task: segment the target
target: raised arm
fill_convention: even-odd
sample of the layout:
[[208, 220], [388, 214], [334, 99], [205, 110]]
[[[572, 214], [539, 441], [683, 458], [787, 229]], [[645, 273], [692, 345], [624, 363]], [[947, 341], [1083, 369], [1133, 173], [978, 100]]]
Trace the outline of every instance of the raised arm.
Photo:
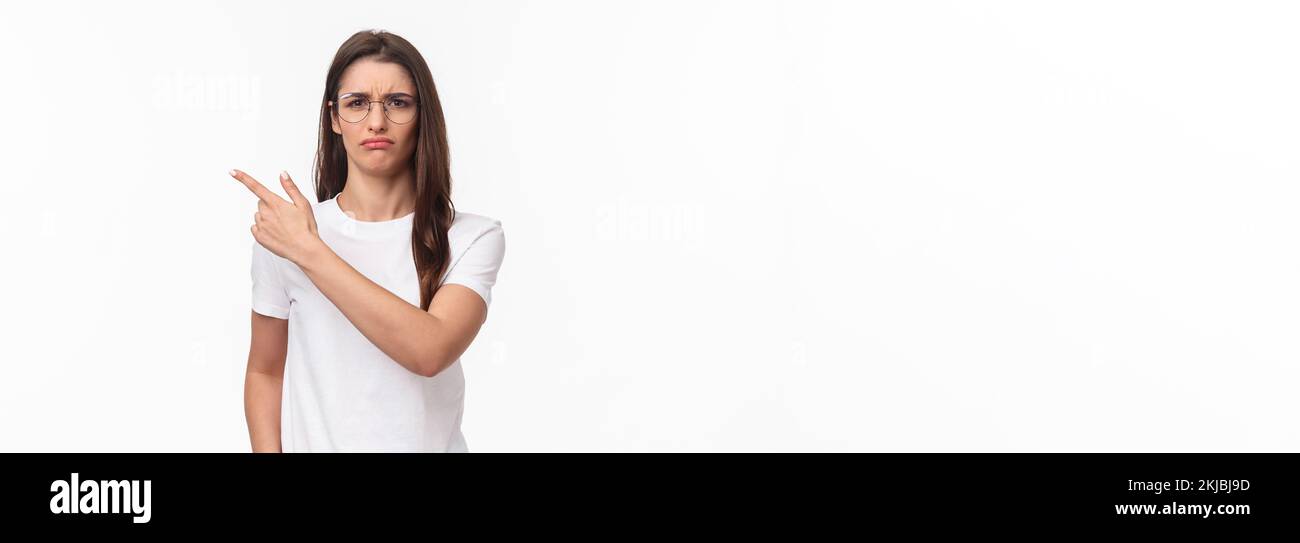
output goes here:
[[449, 283], [438, 290], [427, 311], [406, 301], [370, 280], [332, 251], [319, 237], [310, 203], [286, 174], [281, 175], [282, 186], [293, 201], [287, 201], [271, 192], [253, 178], [236, 170], [231, 174], [259, 198], [258, 210], [251, 231], [258, 242], [272, 252], [297, 264], [316, 286], [364, 336], [392, 359], [413, 373], [427, 377], [436, 375], [459, 358], [472, 342], [486, 318], [487, 304], [483, 297], [470, 288]]
[[455, 284], [444, 285], [435, 295], [427, 312], [399, 297], [368, 279], [322, 243], [297, 263], [316, 286], [352, 323], [357, 329], [384, 353], [410, 371], [425, 377], [436, 375], [460, 357], [476, 336], [486, 317], [486, 303], [477, 293], [466, 287]]

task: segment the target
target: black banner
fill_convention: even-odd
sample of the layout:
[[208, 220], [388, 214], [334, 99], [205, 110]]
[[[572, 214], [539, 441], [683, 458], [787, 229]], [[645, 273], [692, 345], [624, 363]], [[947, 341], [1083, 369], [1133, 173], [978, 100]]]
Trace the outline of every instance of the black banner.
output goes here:
[[1297, 514], [1295, 454], [965, 454], [736, 453], [478, 454], [462, 455], [372, 454], [296, 455], [208, 454], [1, 454], [7, 480], [0, 509], [6, 526], [58, 530], [82, 528], [134, 534], [243, 532], [256, 526], [292, 526], [295, 531], [328, 533], [339, 529], [400, 528], [500, 532], [519, 530], [603, 533], [596, 526], [614, 522], [640, 534], [761, 534], [793, 529], [805, 534], [873, 531], [892, 526], [927, 530], [1021, 531], [1030, 526], [1124, 532], [1138, 529], [1248, 533], [1266, 526], [1287, 526]]

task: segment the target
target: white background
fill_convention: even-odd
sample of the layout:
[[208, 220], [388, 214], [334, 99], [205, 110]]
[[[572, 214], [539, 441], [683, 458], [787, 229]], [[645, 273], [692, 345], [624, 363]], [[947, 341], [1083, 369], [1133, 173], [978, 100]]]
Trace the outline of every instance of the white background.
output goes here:
[[472, 451], [1296, 451], [1300, 304], [1296, 178], [1300, 172], [1300, 9], [1287, 2], [332, 2], [30, 3], [8, 7], [0, 25], [4, 244], [0, 451], [248, 451], [241, 394], [248, 346], [252, 196], [224, 172], [239, 167], [270, 183], [286, 168], [309, 195], [319, 99], [333, 52], [354, 31], [382, 27], [413, 41], [432, 67], [450, 129], [456, 207], [502, 220], [509, 244], [488, 323], [462, 361], [468, 379], [464, 431]]

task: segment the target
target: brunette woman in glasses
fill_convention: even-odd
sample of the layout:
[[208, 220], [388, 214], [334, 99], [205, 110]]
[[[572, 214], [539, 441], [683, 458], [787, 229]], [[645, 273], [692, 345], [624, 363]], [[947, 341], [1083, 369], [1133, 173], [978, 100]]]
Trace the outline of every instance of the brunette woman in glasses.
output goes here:
[[285, 172], [279, 177], [286, 199], [241, 170], [230, 173], [259, 199], [252, 227], [252, 332], [245, 388], [245, 410], [253, 451], [469, 452], [461, 427], [465, 379], [459, 360], [484, 324], [506, 245], [500, 220], [454, 210], [448, 150], [443, 112], [429, 67], [418, 51], [404, 38], [382, 31], [362, 31], [342, 43], [329, 68], [321, 98], [320, 131], [314, 171], [316, 202], [308, 199]]

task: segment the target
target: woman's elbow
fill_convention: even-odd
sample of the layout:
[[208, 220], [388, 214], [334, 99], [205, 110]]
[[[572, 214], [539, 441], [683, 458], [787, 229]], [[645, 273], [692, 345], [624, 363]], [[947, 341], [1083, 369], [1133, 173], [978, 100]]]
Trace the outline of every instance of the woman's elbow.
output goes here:
[[437, 354], [421, 357], [414, 365], [414, 373], [422, 377], [429, 378], [435, 377], [452, 364], [455, 360], [449, 360], [445, 354]]

